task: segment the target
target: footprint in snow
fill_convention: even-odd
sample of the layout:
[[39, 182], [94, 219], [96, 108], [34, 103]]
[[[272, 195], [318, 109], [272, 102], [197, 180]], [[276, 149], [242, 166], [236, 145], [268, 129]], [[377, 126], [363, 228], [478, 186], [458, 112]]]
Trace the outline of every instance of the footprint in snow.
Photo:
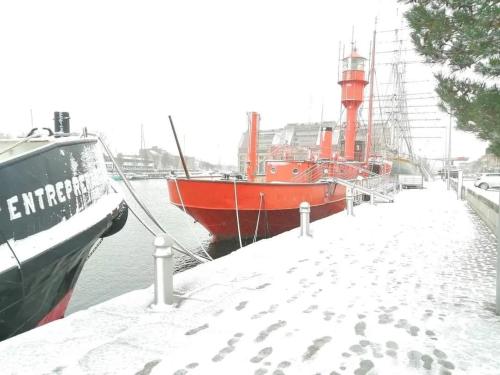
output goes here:
[[355, 327], [354, 327], [356, 335], [366, 336], [365, 335], [366, 323], [362, 321], [361, 321], [357, 323], [356, 323]]
[[309, 306], [305, 311], [304, 309], [303, 313], [310, 313], [318, 308], [318, 306], [316, 305], [313, 305]]
[[326, 344], [331, 341], [331, 337], [329, 336], [324, 336], [324, 337], [314, 340], [312, 345], [310, 345], [307, 349], [306, 353], [304, 353], [302, 357], [303, 361], [309, 360]]
[[258, 363], [262, 361], [263, 359], [267, 357], [271, 354], [273, 350], [272, 347], [266, 347], [259, 351], [259, 352], [257, 355], [250, 359], [250, 362], [254, 363]]
[[254, 340], [257, 342], [261, 342], [265, 340], [269, 335], [269, 334], [278, 329], [283, 327], [287, 324], [286, 321], [279, 321], [273, 324], [272, 324], [263, 331], [260, 332], [258, 337]]
[[198, 327], [190, 330], [185, 333], [185, 335], [193, 335], [197, 333], [202, 330], [206, 329], [210, 326], [208, 324], [204, 324], [204, 325]]
[[235, 307], [235, 309], [239, 311], [246, 307], [246, 306], [248, 302], [249, 301], [244, 301], [240, 302], [238, 306]]
[[237, 333], [226, 343], [229, 344], [218, 352], [212, 359], [213, 362], [219, 362], [223, 360], [226, 356], [235, 350], [235, 344], [240, 340], [243, 335], [243, 333]]

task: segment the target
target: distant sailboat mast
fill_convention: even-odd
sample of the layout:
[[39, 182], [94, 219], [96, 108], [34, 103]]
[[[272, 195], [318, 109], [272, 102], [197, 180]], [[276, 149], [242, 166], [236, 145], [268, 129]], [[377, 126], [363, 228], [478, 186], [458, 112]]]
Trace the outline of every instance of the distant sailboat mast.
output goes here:
[[142, 123], [141, 125], [141, 138], [140, 149], [143, 150], [146, 148], [145, 144], [144, 127]]
[[375, 60], [376, 38], [376, 18], [375, 20], [375, 28], [373, 34], [372, 48], [370, 62], [370, 68], [369, 79], [370, 83], [369, 94], [368, 122], [366, 146], [365, 162], [368, 163], [370, 158], [372, 137], [373, 125], [373, 102], [374, 92], [375, 70]]

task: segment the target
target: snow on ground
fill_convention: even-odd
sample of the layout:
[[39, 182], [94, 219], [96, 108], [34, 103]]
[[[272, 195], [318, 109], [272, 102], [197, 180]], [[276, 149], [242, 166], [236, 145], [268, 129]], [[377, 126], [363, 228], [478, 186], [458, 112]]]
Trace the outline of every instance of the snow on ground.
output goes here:
[[64, 319], [0, 343], [0, 361], [2, 374], [206, 374], [441, 374], [498, 374], [500, 367], [500, 318], [494, 315], [495, 287], [495, 239], [478, 217], [440, 181], [422, 190], [406, 190], [397, 195], [395, 203], [357, 206], [353, 218], [341, 213], [312, 224], [313, 239], [298, 239], [298, 229], [254, 244], [223, 258], [176, 275], [174, 282], [179, 296], [175, 306], [157, 310], [149, 307], [153, 297], [153, 288], [132, 292]]

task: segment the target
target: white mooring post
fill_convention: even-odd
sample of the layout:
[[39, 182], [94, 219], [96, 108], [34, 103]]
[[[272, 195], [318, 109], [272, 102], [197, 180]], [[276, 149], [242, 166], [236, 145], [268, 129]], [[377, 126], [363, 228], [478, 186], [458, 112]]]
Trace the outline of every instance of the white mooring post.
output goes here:
[[154, 241], [155, 250], [154, 254], [155, 268], [154, 290], [155, 294], [154, 299], [154, 306], [162, 306], [167, 304], [169, 305], [173, 303], [173, 253], [172, 249], [173, 241], [167, 236], [157, 236]]
[[499, 193], [499, 198], [497, 220], [496, 232], [497, 246], [497, 252], [496, 273], [496, 314], [500, 316], [500, 195]]
[[462, 200], [462, 195], [463, 177], [463, 171], [461, 170], [458, 171], [457, 186], [457, 198], [458, 200]]
[[311, 212], [310, 204], [307, 202], [302, 202], [299, 209], [300, 215], [300, 237], [309, 236], [307, 237], [312, 237], [310, 233], [309, 225], [310, 223], [310, 210]]
[[347, 187], [346, 190], [346, 207], [347, 215], [353, 215], [353, 191], [352, 187]]
[[370, 204], [373, 205], [375, 204], [375, 197], [374, 193], [371, 193], [370, 196]]

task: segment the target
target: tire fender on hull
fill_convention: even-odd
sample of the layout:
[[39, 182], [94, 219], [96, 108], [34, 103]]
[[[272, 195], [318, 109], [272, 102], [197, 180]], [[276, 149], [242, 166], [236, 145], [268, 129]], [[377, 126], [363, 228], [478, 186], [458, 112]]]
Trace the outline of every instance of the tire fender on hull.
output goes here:
[[120, 205], [119, 210], [118, 208], [118, 213], [113, 220], [111, 226], [103, 233], [102, 238], [104, 238], [113, 235], [121, 230], [125, 225], [127, 221], [128, 215], [128, 206], [124, 200]]

